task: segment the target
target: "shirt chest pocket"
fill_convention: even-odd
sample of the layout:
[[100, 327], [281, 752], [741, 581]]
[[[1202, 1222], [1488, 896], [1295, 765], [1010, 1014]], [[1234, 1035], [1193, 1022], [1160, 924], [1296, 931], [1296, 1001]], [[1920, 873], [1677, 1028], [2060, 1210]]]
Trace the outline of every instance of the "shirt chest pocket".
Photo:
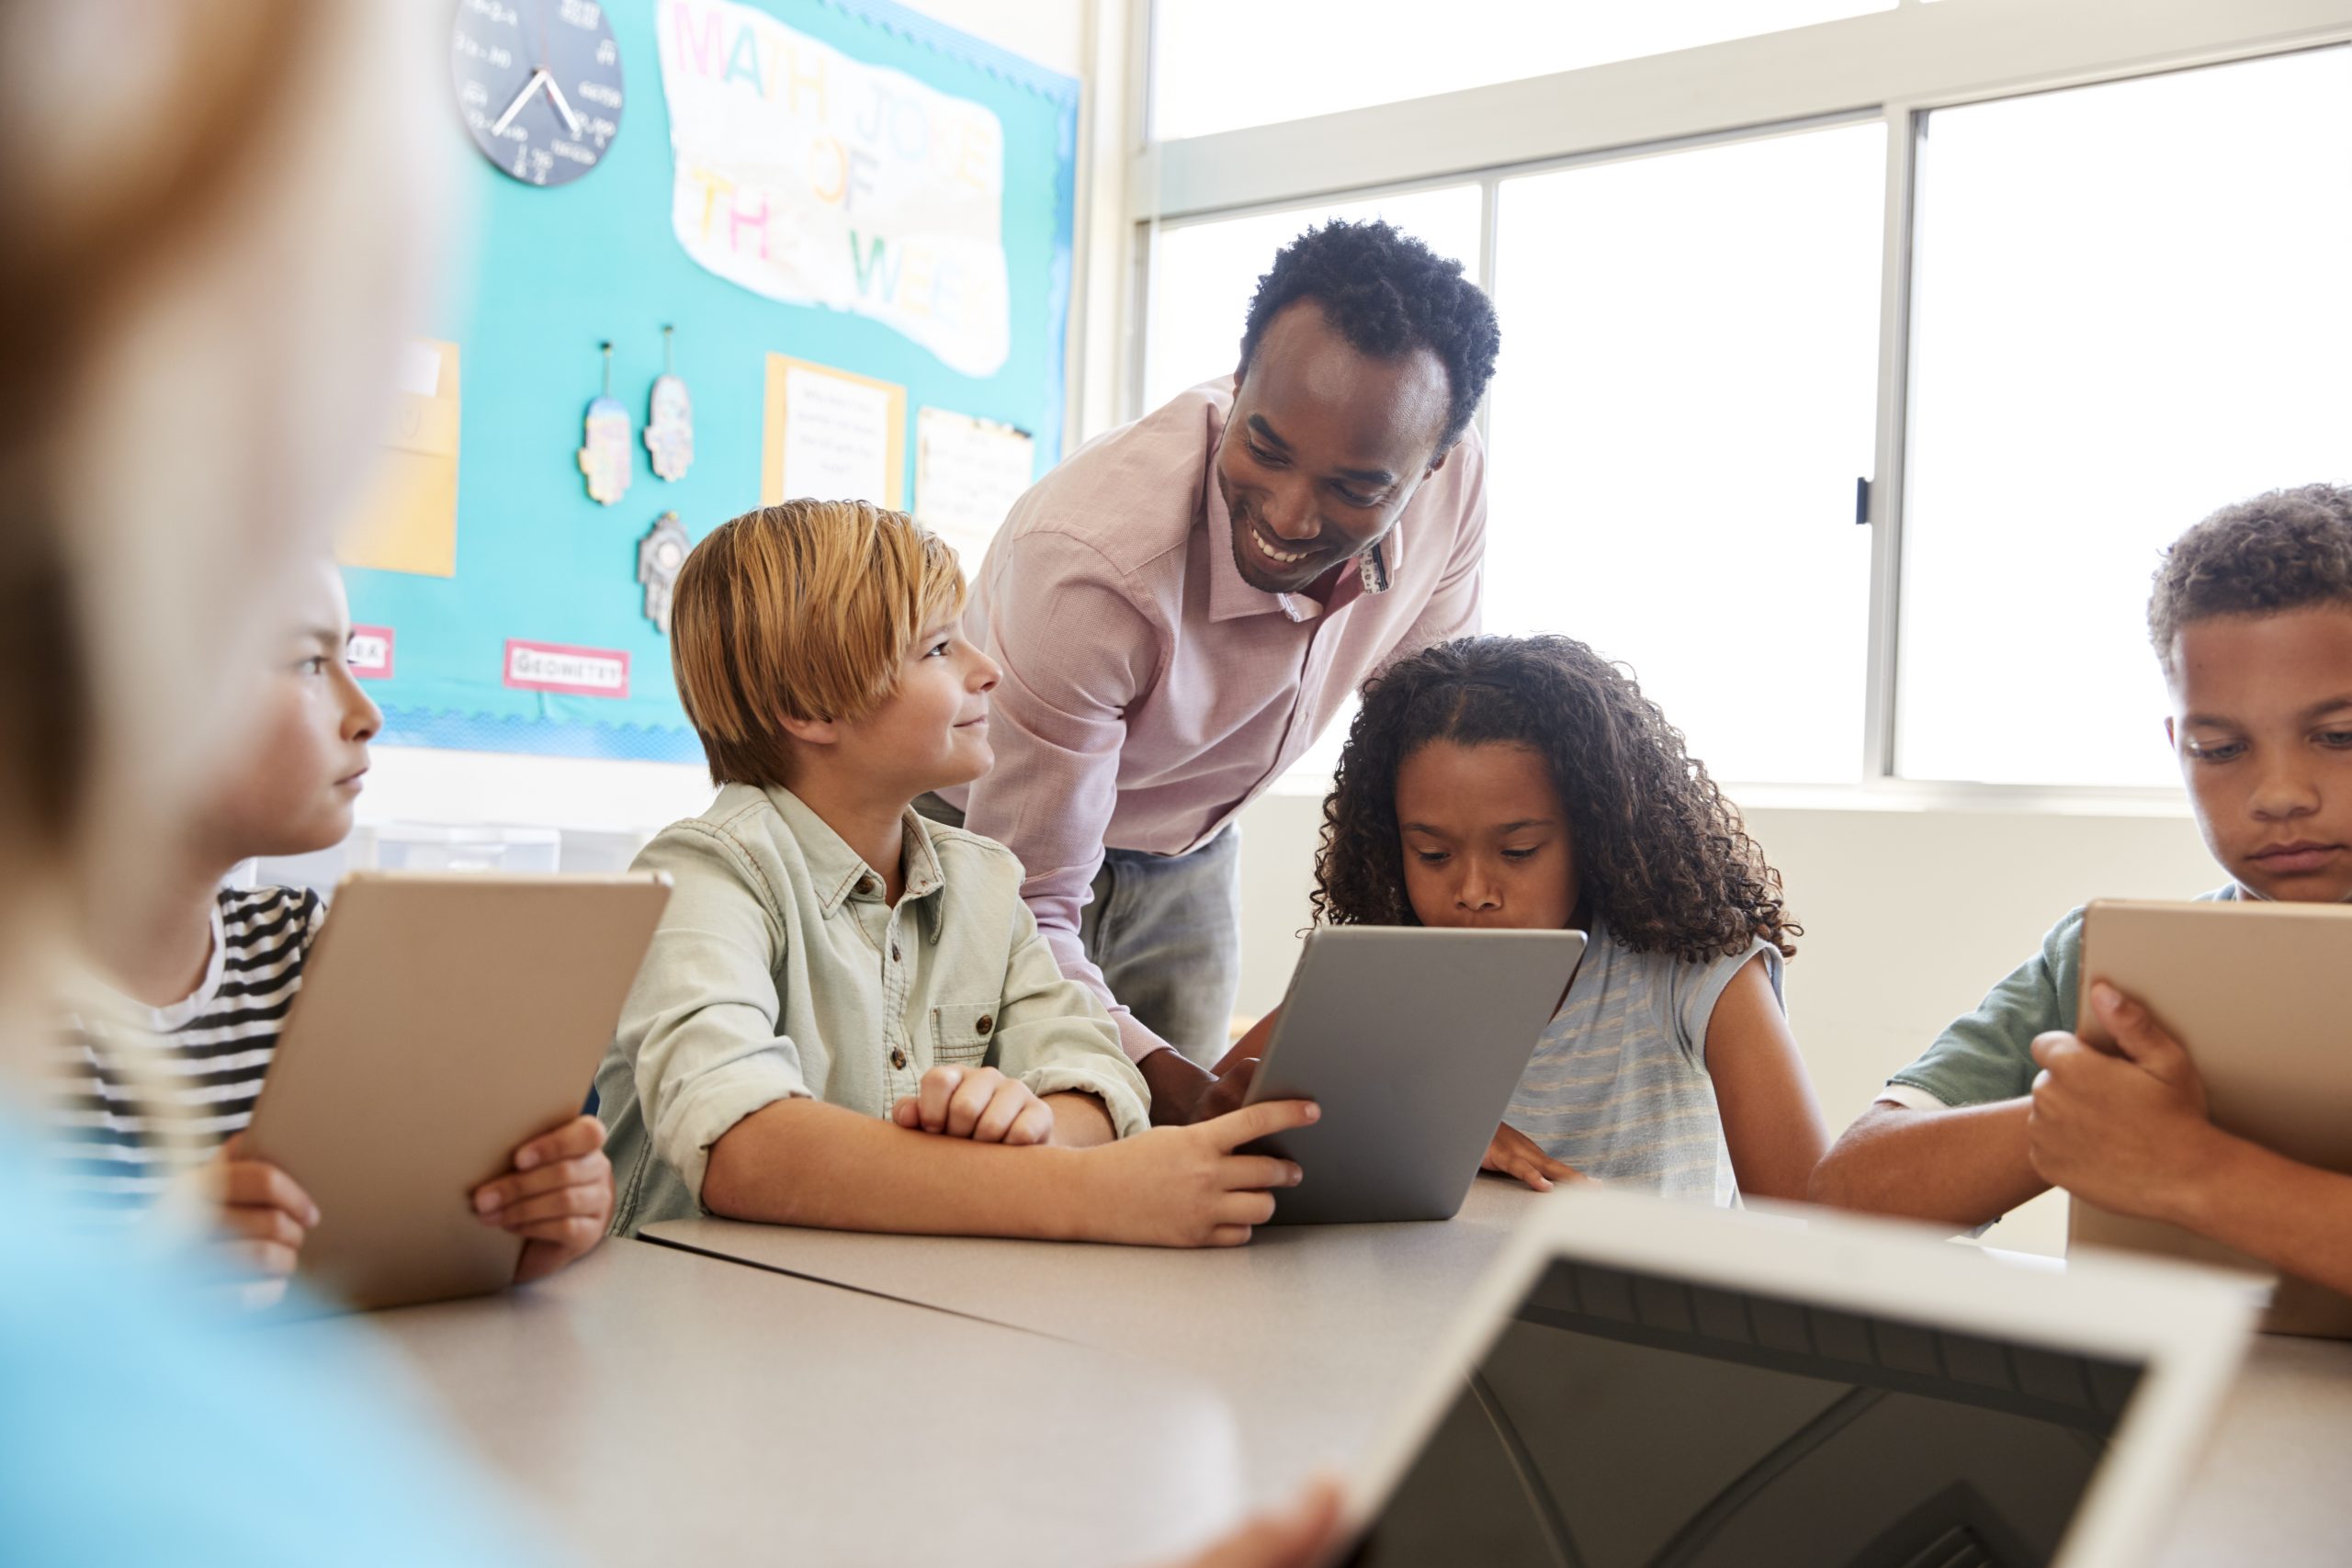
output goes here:
[[940, 1005], [931, 1009], [934, 1064], [941, 1065], [975, 1065], [984, 1062], [995, 1042], [997, 1002], [984, 1002]]

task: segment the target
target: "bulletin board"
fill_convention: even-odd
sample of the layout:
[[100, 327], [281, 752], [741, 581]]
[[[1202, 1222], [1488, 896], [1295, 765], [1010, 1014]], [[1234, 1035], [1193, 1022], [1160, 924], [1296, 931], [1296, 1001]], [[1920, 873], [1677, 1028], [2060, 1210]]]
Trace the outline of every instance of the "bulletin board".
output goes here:
[[[457, 477], [454, 553], [429, 540], [424, 570], [346, 569], [354, 620], [368, 657], [356, 667], [386, 715], [385, 744], [587, 757], [699, 762], [703, 754], [676, 699], [667, 640], [648, 618], [638, 576], [639, 544], [663, 512], [674, 512], [691, 539], [761, 502], [770, 361], [779, 355], [905, 389], [895, 409], [899, 491], [917, 501], [915, 423], [925, 409], [1026, 434], [1039, 474], [1059, 458], [1070, 284], [1079, 84], [883, 0], [737, 0], [863, 66], [903, 73], [933, 92], [983, 106], [1001, 126], [1001, 237], [1007, 333], [996, 344], [923, 342], [901, 321], [766, 297], [690, 255], [673, 220], [681, 164], [674, 154], [658, 29], [679, 28], [670, 43], [701, 50], [711, 72], [774, 72], [776, 57], [731, 41], [681, 0], [634, 0], [605, 6], [627, 79], [622, 128], [597, 166], [568, 185], [540, 188], [509, 178], [468, 147], [465, 178], [475, 199], [471, 254], [452, 258], [458, 298], [422, 334], [443, 350], [448, 379], [435, 385], [428, 354], [401, 392], [408, 412], [404, 481], [424, 495], [453, 448]], [[612, 343], [612, 393], [632, 416], [630, 484], [616, 505], [591, 500], [578, 459], [587, 404], [604, 389], [604, 343]], [[659, 479], [642, 440], [651, 384], [662, 372], [666, 325], [672, 367], [693, 398], [694, 459], [683, 479]], [[454, 417], [454, 443], [434, 422]], [[448, 134], [465, 141], [453, 106]]]

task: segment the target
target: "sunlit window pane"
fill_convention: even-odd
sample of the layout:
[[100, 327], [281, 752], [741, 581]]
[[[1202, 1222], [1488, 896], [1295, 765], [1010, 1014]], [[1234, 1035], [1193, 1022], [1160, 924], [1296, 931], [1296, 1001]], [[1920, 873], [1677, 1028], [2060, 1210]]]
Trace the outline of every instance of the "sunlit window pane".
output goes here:
[[1150, 290], [1143, 407], [1153, 409], [1186, 388], [1234, 371], [1250, 301], [1278, 251], [1308, 228], [1337, 218], [1354, 221], [1381, 217], [1419, 239], [1442, 255], [1458, 259], [1474, 279], [1479, 271], [1481, 192], [1476, 185], [1461, 186], [1163, 228], [1154, 235], [1149, 268]]
[[1918, 778], [2043, 784], [2153, 784], [2177, 777], [2160, 729], [2165, 697], [2143, 629], [2148, 582], [2163, 545], [2215, 507], [2272, 487], [2352, 478], [2352, 52], [2338, 49], [1934, 112], [1921, 152], [1896, 734], [1898, 772]]
[[1161, 0], [1154, 8], [1151, 84], [1152, 135], [1164, 141], [1306, 118], [1630, 59], [1894, 8], [1897, 0], [1462, 0], [1436, 8], [1419, 0]]
[[1860, 769], [1869, 596], [1870, 531], [1854, 524], [1855, 482], [1871, 465], [1885, 138], [1876, 122], [1512, 179], [1501, 186], [1497, 258], [1503, 364], [1494, 390], [1487, 625], [1491, 631], [1567, 633], [1627, 663], [1719, 779], [1850, 782]]

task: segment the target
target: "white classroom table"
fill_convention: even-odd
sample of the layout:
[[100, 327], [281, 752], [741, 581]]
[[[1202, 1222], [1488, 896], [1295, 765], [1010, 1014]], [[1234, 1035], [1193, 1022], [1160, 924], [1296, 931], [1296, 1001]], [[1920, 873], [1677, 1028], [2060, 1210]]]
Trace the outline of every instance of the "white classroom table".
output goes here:
[[[1237, 1416], [1252, 1505], [1281, 1497], [1314, 1469], [1343, 1468], [1363, 1452], [1426, 1363], [1426, 1353], [1517, 1222], [1545, 1199], [1508, 1181], [1482, 1176], [1457, 1218], [1445, 1224], [1261, 1229], [1248, 1247], [1204, 1254], [1039, 1243], [879, 1236], [696, 1219], [647, 1226], [646, 1235], [662, 1244], [1000, 1323], [1197, 1375], [1228, 1400]], [[2352, 1344], [2258, 1337], [2156, 1562], [2163, 1568], [2335, 1568], [2352, 1560]]]
[[799, 1277], [858, 1289], [1137, 1359], [1204, 1381], [1228, 1401], [1241, 1430], [1250, 1500], [1257, 1506], [1281, 1499], [1317, 1470], [1346, 1465], [1426, 1371], [1433, 1346], [1521, 1218], [1544, 1199], [1511, 1181], [1481, 1178], [1452, 1222], [1260, 1228], [1246, 1247], [1187, 1250], [985, 1239], [892, 1237], [697, 1219], [646, 1226], [645, 1238]]
[[543, 1282], [499, 1295], [274, 1328], [298, 1357], [359, 1321], [416, 1368], [454, 1427], [577, 1562], [615, 1564], [736, 1563], [1023, 1565], [1146, 1562], [1195, 1545], [1240, 1515], [1237, 1435], [1230, 1414], [1206, 1389], [1144, 1365], [1050, 1339], [626, 1239]]
[[[460, 1430], [592, 1562], [775, 1562], [1144, 1564], [1165, 1559], [1321, 1469], [1357, 1459], [1424, 1365], [1428, 1347], [1535, 1195], [1482, 1179], [1460, 1217], [1446, 1224], [1264, 1229], [1249, 1247], [1216, 1253], [844, 1235], [695, 1220], [651, 1227], [663, 1241], [615, 1242], [557, 1279], [505, 1295], [374, 1314], [366, 1321], [414, 1364]], [[2156, 1561], [2165, 1568], [2301, 1568], [2352, 1561], [2352, 1345], [2266, 1338], [2257, 1345]]]

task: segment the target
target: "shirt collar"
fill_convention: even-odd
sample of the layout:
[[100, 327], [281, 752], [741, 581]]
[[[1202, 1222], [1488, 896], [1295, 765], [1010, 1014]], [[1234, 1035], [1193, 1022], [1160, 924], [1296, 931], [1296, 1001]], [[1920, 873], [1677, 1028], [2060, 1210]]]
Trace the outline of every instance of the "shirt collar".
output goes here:
[[[1295, 624], [1315, 620], [1327, 614], [1327, 607], [1307, 594], [1292, 592], [1272, 593], [1255, 588], [1243, 578], [1233, 556], [1231, 515], [1216, 479], [1216, 455], [1230, 406], [1229, 400], [1211, 403], [1200, 501], [1196, 513], [1205, 524], [1211, 576], [1209, 608], [1213, 623], [1277, 612]], [[1404, 530], [1401, 519], [1379, 546], [1388, 575], [1377, 587], [1364, 558], [1359, 556], [1347, 570], [1360, 573], [1363, 592], [1381, 592], [1395, 582], [1402, 560], [1399, 536]], [[1344, 575], [1331, 607], [1336, 608], [1350, 598]]]
[[[843, 904], [852, 901], [883, 902], [885, 879], [864, 861], [828, 823], [789, 790], [777, 786], [767, 795], [796, 840], [824, 917], [830, 919]], [[934, 897], [944, 888], [944, 875], [931, 834], [932, 826], [910, 807], [902, 812], [904, 886], [900, 903], [914, 902], [921, 908], [926, 937], [935, 943], [940, 936], [944, 899]]]

